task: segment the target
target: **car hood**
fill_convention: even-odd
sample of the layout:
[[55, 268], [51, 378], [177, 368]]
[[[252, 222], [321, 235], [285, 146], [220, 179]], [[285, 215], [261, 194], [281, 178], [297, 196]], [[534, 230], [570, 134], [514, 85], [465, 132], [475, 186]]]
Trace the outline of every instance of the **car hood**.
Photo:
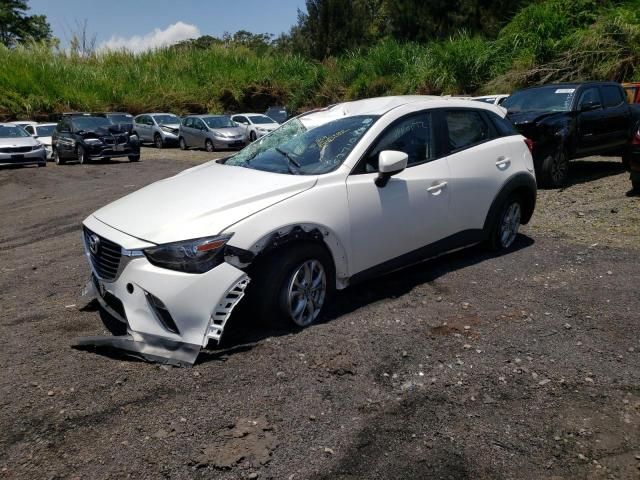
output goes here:
[[522, 112], [507, 112], [507, 118], [515, 125], [520, 125], [536, 123], [545, 118], [552, 116], [558, 116], [566, 114], [566, 112], [548, 111], [526, 111]]
[[160, 127], [167, 127], [174, 130], [179, 130], [180, 126], [180, 124], [179, 123], [173, 124], [169, 124], [163, 123], [165, 124], [159, 124]]
[[160, 244], [214, 235], [221, 232], [242, 219], [310, 188], [316, 183], [315, 177], [278, 174], [209, 162], [143, 188], [104, 207], [93, 214], [100, 221], [131, 236], [153, 243]]
[[273, 130], [279, 127], [281, 125], [277, 123], [270, 123], [268, 124], [255, 124], [256, 128], [263, 129]]
[[209, 129], [214, 133], [219, 134], [223, 136], [231, 137], [231, 136], [235, 137], [240, 135], [244, 135], [245, 131], [245, 129], [240, 127], [231, 127], [227, 128], [217, 128]]
[[126, 124], [112, 124], [93, 128], [89, 129], [84, 129], [76, 132], [84, 138], [92, 138], [99, 137], [110, 136], [114, 134], [118, 134], [127, 133], [129, 130], [129, 126]]
[[19, 147], [34, 146], [38, 143], [33, 137], [29, 136], [28, 137], [0, 138], [0, 146], [7, 147]]

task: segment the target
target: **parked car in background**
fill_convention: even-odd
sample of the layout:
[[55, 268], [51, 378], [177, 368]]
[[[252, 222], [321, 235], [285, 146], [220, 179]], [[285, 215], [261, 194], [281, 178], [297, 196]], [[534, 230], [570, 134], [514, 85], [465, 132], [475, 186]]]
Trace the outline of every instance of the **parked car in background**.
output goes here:
[[266, 134], [274, 130], [280, 126], [275, 120], [265, 115], [253, 113], [245, 113], [231, 116], [232, 120], [242, 127], [245, 133], [245, 141], [252, 142]]
[[18, 121], [8, 122], [11, 124], [16, 125], [22, 128], [23, 128], [29, 125], [35, 125], [39, 122], [33, 121], [25, 120], [22, 120]]
[[335, 290], [463, 246], [486, 241], [495, 250], [506, 250], [513, 246], [520, 225], [529, 222], [535, 208], [536, 188], [531, 155], [524, 138], [504, 119], [505, 111], [493, 105], [433, 97], [383, 97], [351, 102], [298, 116], [228, 159], [209, 162], [150, 185], [94, 212], [83, 223], [85, 250], [92, 277], [87, 286], [103, 309], [125, 325], [130, 335], [87, 339], [79, 345], [109, 345], [132, 351], [146, 358], [178, 363], [193, 363], [203, 345], [220, 339], [234, 307], [241, 301], [248, 304], [252, 317], [267, 322], [284, 322], [297, 328], [316, 322]]
[[245, 144], [245, 133], [244, 128], [240, 127], [235, 123], [227, 115], [194, 115], [185, 117], [180, 127], [179, 136], [179, 142], [180, 148], [184, 150], [190, 148], [203, 148], [207, 151], [212, 152], [216, 149], [242, 148]]
[[170, 113], [145, 113], [135, 117], [133, 129], [143, 143], [147, 143], [151, 142], [155, 147], [160, 149], [169, 146], [174, 146], [178, 145], [178, 137], [181, 121], [180, 117]]
[[124, 129], [129, 132], [131, 132], [133, 127], [133, 115], [125, 112], [98, 112], [91, 115], [107, 118], [111, 123], [115, 125], [120, 125]]
[[505, 99], [509, 97], [509, 95], [507, 94], [497, 94], [499, 95], [482, 96], [472, 97], [472, 100], [474, 100], [497, 105], [502, 105]]
[[612, 82], [587, 82], [583, 83], [551, 84], [518, 91], [505, 100], [502, 106], [508, 110], [508, 117], [522, 134], [534, 142], [533, 153], [537, 179], [540, 186], [556, 188], [565, 184], [569, 177], [569, 160], [594, 155], [622, 156], [629, 143], [637, 114], [627, 102], [625, 92], [620, 84]]
[[122, 125], [114, 125], [106, 117], [87, 115], [69, 115], [63, 117], [57, 125], [52, 134], [52, 144], [54, 160], [59, 165], [64, 164], [70, 160], [76, 160], [80, 165], [92, 160], [123, 157], [128, 157], [129, 161], [134, 162], [138, 161], [140, 157], [140, 144], [137, 136], [128, 132]]
[[627, 94], [628, 103], [633, 104], [640, 104], [640, 82], [634, 82], [632, 83], [627, 83], [623, 84], [623, 88], [624, 87]]
[[281, 124], [287, 121], [289, 117], [289, 115], [285, 107], [281, 106], [271, 106], [266, 110], [264, 115], [274, 120], [278, 123]]
[[46, 166], [46, 151], [43, 144], [31, 136], [21, 127], [15, 124], [9, 123], [0, 123], [0, 166], [17, 165], [31, 165]]
[[34, 125], [28, 125], [24, 127], [25, 131], [35, 138], [44, 145], [47, 155], [48, 160], [53, 160], [52, 137], [52, 133], [56, 126], [56, 123], [38, 123]]

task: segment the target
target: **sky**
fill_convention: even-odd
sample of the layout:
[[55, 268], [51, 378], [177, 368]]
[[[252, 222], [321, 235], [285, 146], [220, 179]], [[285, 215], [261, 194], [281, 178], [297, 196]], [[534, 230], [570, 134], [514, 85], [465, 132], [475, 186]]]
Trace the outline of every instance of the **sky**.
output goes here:
[[127, 48], [133, 51], [139, 51], [171, 44], [189, 38], [195, 38], [202, 35], [220, 36], [226, 31], [233, 33], [239, 30], [247, 30], [254, 33], [272, 33], [276, 35], [289, 30], [296, 22], [298, 8], [305, 11], [304, 0], [114, 0], [27, 0], [30, 7], [29, 14], [45, 14], [55, 37], [59, 38], [63, 47], [67, 46], [70, 38], [78, 29], [77, 25], [87, 21], [87, 31], [90, 36], [96, 35], [96, 46], [101, 49], [110, 48], [114, 49]]

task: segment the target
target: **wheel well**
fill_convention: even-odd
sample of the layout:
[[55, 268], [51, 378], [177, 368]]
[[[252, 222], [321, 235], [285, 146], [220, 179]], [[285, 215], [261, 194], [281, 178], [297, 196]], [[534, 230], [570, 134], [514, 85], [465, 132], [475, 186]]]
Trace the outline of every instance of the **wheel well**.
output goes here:
[[535, 207], [536, 197], [536, 193], [529, 188], [524, 186], [519, 186], [513, 190], [511, 194], [519, 197], [522, 201], [522, 213], [521, 224], [527, 224], [530, 220], [533, 214]]
[[484, 227], [484, 232], [490, 232], [493, 224], [494, 224], [502, 206], [509, 196], [514, 195], [518, 195], [522, 200], [522, 209], [521, 224], [527, 224], [530, 220], [534, 212], [536, 200], [536, 183], [532, 176], [524, 174], [518, 174], [509, 180], [495, 198], [486, 217]]

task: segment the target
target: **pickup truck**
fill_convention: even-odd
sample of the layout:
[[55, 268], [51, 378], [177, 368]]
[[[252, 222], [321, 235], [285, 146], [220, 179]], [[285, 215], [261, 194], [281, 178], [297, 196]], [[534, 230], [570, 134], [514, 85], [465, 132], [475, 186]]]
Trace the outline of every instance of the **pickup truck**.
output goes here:
[[563, 186], [568, 180], [570, 160], [593, 155], [616, 156], [623, 157], [630, 147], [630, 142], [637, 129], [638, 119], [640, 115], [638, 108], [627, 103], [626, 92], [620, 84], [613, 82], [573, 83], [550, 84], [517, 91], [507, 98], [502, 105], [508, 112], [507, 117], [521, 134], [533, 141], [533, 157], [539, 187], [556, 188]]

